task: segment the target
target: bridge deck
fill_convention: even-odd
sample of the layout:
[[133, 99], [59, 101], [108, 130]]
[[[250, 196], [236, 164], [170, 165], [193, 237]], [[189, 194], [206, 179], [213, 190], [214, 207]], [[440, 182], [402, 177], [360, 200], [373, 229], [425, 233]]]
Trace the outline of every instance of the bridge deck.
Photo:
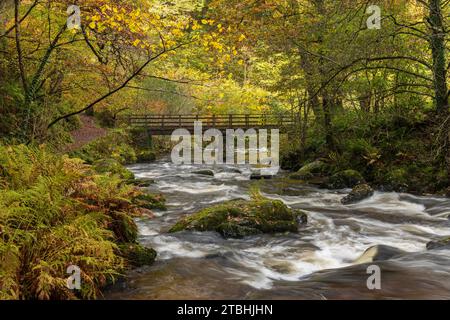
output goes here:
[[258, 129], [278, 129], [282, 132], [286, 131], [294, 126], [296, 122], [295, 117], [290, 115], [273, 115], [261, 114], [245, 115], [230, 114], [226, 115], [137, 115], [121, 117], [119, 121], [126, 124], [131, 127], [135, 127], [146, 128], [151, 134], [158, 135], [171, 135], [174, 130], [182, 128], [192, 132], [194, 131], [194, 121], [202, 121], [202, 132], [214, 128], [223, 131], [227, 129], [242, 129], [246, 130], [251, 128]]

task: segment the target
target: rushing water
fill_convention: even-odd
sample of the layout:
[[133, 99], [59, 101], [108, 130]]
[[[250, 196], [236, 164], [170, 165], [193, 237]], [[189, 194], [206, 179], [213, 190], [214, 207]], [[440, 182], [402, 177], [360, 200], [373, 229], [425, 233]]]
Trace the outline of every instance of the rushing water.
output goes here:
[[[156, 212], [156, 219], [139, 218], [140, 243], [157, 249], [158, 257], [154, 265], [129, 272], [127, 280], [116, 285], [107, 292], [106, 298], [117, 299], [306, 299], [439, 298], [450, 299], [450, 250], [426, 250], [425, 246], [428, 241], [450, 234], [450, 199], [435, 197], [418, 197], [407, 194], [377, 192], [373, 197], [357, 204], [346, 206], [341, 205], [340, 200], [349, 190], [329, 191], [296, 184], [281, 178], [259, 182], [263, 195], [269, 198], [280, 199], [290, 207], [301, 209], [308, 214], [308, 224], [295, 234], [261, 235], [238, 240], [232, 239], [225, 240], [213, 232], [183, 232], [169, 235], [166, 231], [181, 217], [217, 203], [238, 198], [248, 199], [248, 189], [255, 182], [250, 180], [250, 169], [225, 166], [214, 167], [215, 177], [192, 174], [197, 168], [193, 166], [176, 166], [166, 160], [150, 164], [140, 164], [130, 167], [137, 177], [156, 179], [150, 191], [163, 193], [167, 197], [168, 211]], [[407, 252], [392, 259], [368, 264], [356, 264], [355, 260], [369, 247], [377, 244], [393, 246]], [[371, 264], [377, 264], [381, 269], [381, 290], [368, 290], [366, 283], [368, 277], [367, 266]]]

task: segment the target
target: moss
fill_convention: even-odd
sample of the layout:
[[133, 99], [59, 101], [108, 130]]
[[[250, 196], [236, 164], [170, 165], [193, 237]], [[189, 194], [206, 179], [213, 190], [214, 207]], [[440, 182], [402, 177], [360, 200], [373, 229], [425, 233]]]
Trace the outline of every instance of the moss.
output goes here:
[[130, 215], [126, 213], [122, 212], [112, 212], [110, 215], [112, 219], [111, 221], [110, 228], [114, 233], [117, 241], [126, 243], [133, 242], [137, 241], [138, 230], [136, 225], [134, 221]]
[[99, 173], [108, 173], [112, 174], [117, 175], [122, 179], [133, 179], [135, 178], [133, 173], [121, 165], [117, 160], [109, 158], [111, 159], [104, 159], [95, 161], [93, 165], [94, 170], [95, 170]]
[[385, 178], [385, 182], [390, 189], [397, 191], [404, 191], [408, 189], [409, 175], [407, 169], [403, 168], [397, 168], [391, 170], [387, 173]]
[[135, 179], [129, 179], [125, 181], [128, 184], [136, 186], [143, 188], [148, 187], [156, 183], [154, 179], [141, 178], [137, 178]]
[[[137, 228], [133, 218], [139, 211], [133, 199], [141, 194], [137, 188], [125, 184], [118, 176], [97, 174], [79, 159], [71, 159], [54, 154], [44, 147], [36, 148], [22, 146], [6, 147], [0, 146], [0, 299], [92, 299], [101, 295], [102, 288], [122, 275], [130, 265], [137, 263], [147, 263], [153, 260], [154, 252], [149, 249], [134, 247], [137, 237]], [[82, 271], [82, 290], [72, 291], [66, 287], [66, 268], [70, 265], [77, 265]], [[120, 254], [119, 246], [132, 243], [135, 250], [126, 255]]]
[[325, 162], [318, 160], [312, 162], [305, 165], [295, 173], [290, 175], [290, 178], [296, 180], [306, 180], [325, 174], [328, 169], [328, 165]]
[[349, 169], [350, 170], [341, 171], [331, 176], [327, 184], [329, 188], [334, 189], [352, 188], [357, 185], [362, 183], [366, 183], [364, 178], [358, 171]]
[[185, 230], [208, 231], [216, 231], [225, 237], [235, 237], [239, 238], [260, 233], [296, 232], [298, 228], [299, 222], [306, 223], [306, 216], [303, 212], [292, 210], [280, 201], [276, 200], [258, 199], [259, 200], [245, 201], [243, 200], [231, 201], [202, 210], [195, 214], [182, 219], [171, 228], [168, 232], [177, 232]]
[[136, 155], [137, 157], [137, 162], [141, 163], [152, 162], [156, 160], [156, 155], [154, 151], [150, 150], [140, 150], [142, 151], [138, 151]]
[[141, 245], [136, 243], [128, 243], [119, 245], [120, 253], [132, 267], [140, 267], [153, 264], [156, 258], [157, 253], [154, 249], [147, 247]]
[[91, 164], [98, 160], [107, 158], [111, 158], [122, 164], [128, 164], [135, 163], [137, 160], [136, 152], [131, 145], [132, 141], [128, 133], [123, 130], [111, 130], [107, 136], [97, 139], [70, 154], [71, 156], [80, 158]]
[[353, 188], [349, 195], [348, 195], [341, 200], [341, 203], [345, 205], [356, 203], [365, 199], [373, 195], [374, 194], [374, 190], [367, 184], [359, 184]]
[[133, 201], [134, 204], [140, 207], [151, 210], [153, 209], [166, 210], [167, 208], [165, 204], [165, 199], [162, 194], [156, 195], [148, 193], [142, 193], [134, 198]]

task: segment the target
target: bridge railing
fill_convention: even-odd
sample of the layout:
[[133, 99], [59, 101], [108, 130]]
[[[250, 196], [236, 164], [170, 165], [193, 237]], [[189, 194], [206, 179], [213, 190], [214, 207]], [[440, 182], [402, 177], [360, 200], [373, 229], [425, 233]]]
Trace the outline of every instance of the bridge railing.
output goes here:
[[242, 129], [255, 128], [281, 128], [293, 126], [296, 122], [296, 117], [289, 115], [259, 114], [236, 114], [216, 115], [132, 115], [118, 118], [119, 121], [133, 127], [144, 127], [152, 130], [161, 131], [167, 131], [179, 128], [193, 129], [195, 121], [201, 121], [204, 128], [231, 129], [244, 128]]

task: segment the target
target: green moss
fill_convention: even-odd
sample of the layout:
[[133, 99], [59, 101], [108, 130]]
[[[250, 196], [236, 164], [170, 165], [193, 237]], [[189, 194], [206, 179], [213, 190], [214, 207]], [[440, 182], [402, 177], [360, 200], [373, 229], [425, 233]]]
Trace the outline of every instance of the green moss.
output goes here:
[[328, 169], [328, 165], [325, 162], [318, 160], [312, 162], [305, 165], [295, 173], [290, 175], [290, 178], [296, 180], [306, 180], [325, 174]]
[[156, 160], [156, 155], [154, 151], [150, 150], [140, 150], [142, 151], [138, 151], [136, 155], [137, 157], [137, 162], [141, 163], [152, 162]]
[[142, 193], [134, 198], [133, 201], [134, 204], [140, 207], [151, 210], [153, 209], [166, 210], [167, 208], [165, 204], [165, 199], [162, 194], [156, 195], [148, 193]]
[[98, 160], [94, 162], [93, 167], [98, 173], [103, 173], [101, 174], [108, 173], [113, 174], [118, 176], [122, 179], [134, 179], [134, 174], [126, 168], [116, 160], [109, 158], [111, 159], [106, 159]]
[[129, 214], [122, 212], [112, 212], [110, 215], [112, 219], [111, 223], [109, 228], [114, 232], [116, 238], [119, 242], [123, 242], [128, 243], [137, 241], [138, 230], [136, 225], [133, 219]]
[[126, 180], [126, 183], [132, 185], [137, 186], [143, 188], [148, 187], [156, 183], [154, 179], [141, 178], [137, 178], [135, 179], [130, 179]]
[[168, 232], [177, 232], [185, 230], [208, 231], [216, 231], [220, 233], [225, 237], [235, 237], [239, 238], [260, 233], [296, 232], [300, 221], [302, 223], [306, 223], [306, 215], [302, 212], [293, 210], [289, 208], [280, 201], [276, 200], [262, 199], [247, 201], [241, 200], [231, 201], [202, 210], [195, 214], [182, 219], [171, 228]]
[[374, 190], [367, 184], [359, 184], [353, 188], [349, 195], [348, 195], [341, 200], [341, 203], [345, 205], [356, 203], [365, 199], [372, 196], [374, 194]]
[[[101, 295], [102, 288], [121, 276], [129, 266], [138, 263], [148, 263], [153, 260], [154, 252], [150, 249], [135, 247], [137, 236], [137, 228], [133, 218], [140, 212], [132, 200], [140, 194], [135, 187], [124, 184], [122, 180], [115, 175], [102, 175], [96, 173], [79, 159], [71, 159], [51, 153], [46, 147], [35, 148], [23, 146], [6, 147], [0, 146], [0, 299], [93, 299]], [[66, 286], [66, 268], [70, 265], [77, 265], [83, 271], [82, 290], [78, 291], [69, 290]], [[120, 254], [119, 246], [132, 243], [134, 249], [126, 255]]]
[[126, 164], [135, 163], [137, 160], [137, 156], [135, 150], [131, 145], [132, 141], [127, 132], [123, 130], [112, 130], [104, 137], [102, 137], [84, 146], [80, 149], [75, 151], [70, 154], [73, 157], [81, 158], [88, 163], [91, 164], [98, 160], [107, 158], [111, 158], [122, 164]]
[[129, 243], [125, 244], [119, 245], [120, 253], [132, 267], [140, 267], [153, 264], [156, 258], [157, 253], [154, 249], [142, 246], [142, 245], [134, 243]]
[[345, 170], [337, 173], [330, 177], [329, 181], [328, 182], [328, 187], [332, 189], [352, 188], [358, 184], [365, 183], [365, 179], [364, 178], [358, 171], [349, 169], [350, 170]]

